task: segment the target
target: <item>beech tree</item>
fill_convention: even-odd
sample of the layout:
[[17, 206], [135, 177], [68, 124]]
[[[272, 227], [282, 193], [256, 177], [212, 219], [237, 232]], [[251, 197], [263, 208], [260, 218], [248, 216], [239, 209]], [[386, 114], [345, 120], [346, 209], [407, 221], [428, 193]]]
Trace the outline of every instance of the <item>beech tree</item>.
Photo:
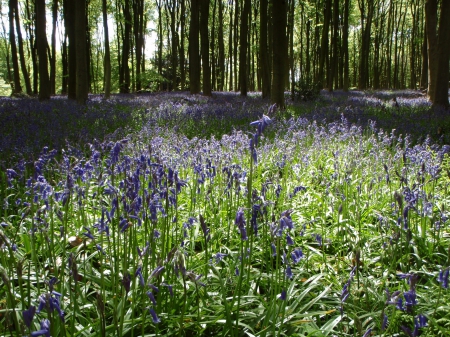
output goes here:
[[36, 42], [38, 51], [39, 67], [39, 101], [50, 99], [51, 89], [50, 84], [50, 80], [48, 70], [47, 48], [46, 25], [46, 15], [45, 0], [35, 0], [36, 32]]
[[281, 109], [285, 109], [285, 103], [284, 92], [286, 80], [285, 76], [286, 76], [287, 52], [287, 39], [286, 35], [287, 15], [287, 0], [272, 0], [273, 32], [273, 68], [271, 92], [271, 101], [276, 104]]

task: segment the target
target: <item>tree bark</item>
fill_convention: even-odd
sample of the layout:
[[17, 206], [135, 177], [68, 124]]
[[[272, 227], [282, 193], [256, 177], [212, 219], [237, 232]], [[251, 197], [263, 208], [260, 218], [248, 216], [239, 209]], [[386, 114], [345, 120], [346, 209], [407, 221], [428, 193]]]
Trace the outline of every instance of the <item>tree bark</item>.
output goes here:
[[38, 51], [39, 67], [39, 100], [41, 101], [50, 99], [50, 80], [48, 71], [47, 52], [47, 44], [48, 46], [46, 35], [46, 21], [45, 0], [35, 0], [36, 26], [36, 42]]
[[53, 0], [52, 9], [52, 26], [51, 43], [51, 47], [50, 70], [50, 91], [53, 96], [56, 92], [56, 27], [58, 11], [58, 0]]
[[76, 56], [76, 97], [77, 103], [81, 104], [85, 104], [88, 98], [88, 90], [89, 86], [88, 77], [88, 73], [89, 69], [87, 63], [87, 52], [86, 43], [87, 39], [86, 28], [86, 0], [77, 0], [75, 8], [75, 32], [76, 40], [75, 38]]
[[332, 0], [326, 0], [324, 12], [324, 20], [322, 30], [322, 34], [320, 54], [319, 75], [319, 81], [324, 88], [325, 84], [325, 76], [326, 66], [326, 61], [329, 56], [328, 53], [328, 44], [329, 46], [328, 37], [329, 25], [331, 17]]
[[199, 40], [199, 19], [200, 5], [199, 0], [191, 0], [191, 15], [189, 35], [189, 45], [188, 49], [189, 53], [189, 70], [190, 92], [192, 94], [198, 94], [200, 91], [200, 55], [199, 51], [200, 47]]
[[68, 89], [67, 91], [69, 99], [76, 100], [77, 96], [76, 94], [77, 90], [76, 86], [77, 74], [76, 64], [77, 64], [76, 58], [77, 58], [76, 42], [75, 23], [76, 20], [75, 15], [75, 2], [70, 0], [64, 0], [63, 4], [64, 8], [64, 15], [65, 29], [69, 40], [68, 53]]
[[21, 93], [22, 91], [20, 80], [19, 64], [17, 54], [17, 49], [15, 37], [14, 16], [18, 16], [18, 13], [15, 13], [16, 4], [14, 3], [18, 0], [9, 0], [9, 26], [10, 30], [9, 34], [11, 50], [11, 54], [13, 67], [13, 71], [14, 85], [13, 93], [16, 94]]
[[262, 98], [270, 97], [270, 77], [269, 68], [268, 45], [267, 41], [268, 37], [268, 21], [267, 17], [268, 13], [268, 0], [261, 0], [260, 17], [260, 54], [262, 89]]
[[105, 46], [104, 63], [104, 98], [107, 99], [110, 97], [111, 91], [111, 66], [110, 53], [109, 38], [107, 10], [107, 0], [102, 0], [102, 13], [103, 17], [104, 39]]
[[343, 88], [344, 92], [349, 90], [349, 55], [348, 44], [349, 14], [349, 0], [345, 0], [344, 5], [344, 17], [343, 36], [343, 40], [342, 44], [343, 48], [344, 66], [344, 71]]
[[437, 84], [435, 80], [437, 76], [438, 66], [438, 52], [437, 48], [438, 44], [437, 31], [437, 14], [438, 4], [437, 0], [427, 0], [425, 4], [426, 18], [426, 28], [428, 47], [428, 87], [427, 94], [430, 101], [433, 102], [435, 98], [436, 88], [436, 84]]
[[250, 10], [250, 0], [244, 0], [244, 5], [241, 19], [240, 34], [239, 59], [239, 71], [240, 93], [241, 96], [247, 96], [248, 87], [247, 64], [247, 57], [248, 59], [247, 50], [248, 21]]
[[17, 34], [19, 52], [20, 62], [22, 72], [24, 79], [27, 94], [32, 96], [32, 91], [31, 84], [27, 68], [26, 63], [23, 45], [23, 40], [21, 30], [21, 26], [19, 12], [18, 1], [14, 0], [15, 4], [15, 23]]
[[448, 92], [449, 86], [449, 69], [450, 47], [450, 1], [441, 0], [437, 48], [437, 72], [435, 82], [436, 89], [434, 98], [432, 101], [434, 107], [443, 107], [447, 109], [449, 108]]
[[200, 24], [201, 46], [202, 74], [203, 86], [202, 84], [203, 95], [208, 96], [212, 96], [211, 87], [211, 71], [209, 59], [209, 43], [208, 30], [209, 8], [209, 0], [201, 0], [200, 11]]
[[218, 60], [219, 69], [218, 78], [218, 88], [219, 92], [224, 90], [225, 82], [225, 52], [224, 43], [223, 16], [223, 12], [224, 8], [222, 0], [219, 0], [219, 16], [218, 21], [219, 19], [218, 36], [218, 53], [219, 51]]
[[287, 48], [288, 50], [286, 33], [287, 17], [287, 0], [272, 0], [273, 30], [273, 72], [271, 92], [271, 99], [272, 103], [277, 105], [280, 109], [285, 109], [285, 103], [284, 92], [285, 86], [285, 76], [286, 72], [285, 68], [287, 59]]

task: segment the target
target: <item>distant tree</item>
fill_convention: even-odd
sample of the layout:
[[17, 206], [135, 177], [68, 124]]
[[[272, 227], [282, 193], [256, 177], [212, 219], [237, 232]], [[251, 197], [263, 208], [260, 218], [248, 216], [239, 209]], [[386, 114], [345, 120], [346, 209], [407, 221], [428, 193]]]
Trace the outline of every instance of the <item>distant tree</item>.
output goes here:
[[51, 90], [50, 85], [50, 80], [48, 72], [47, 49], [48, 45], [46, 35], [46, 13], [45, 0], [35, 0], [36, 32], [36, 42], [38, 51], [39, 67], [39, 101], [50, 99]]
[[72, 100], [77, 100], [77, 89], [76, 85], [77, 77], [77, 58], [76, 37], [75, 26], [76, 20], [75, 5], [75, 1], [67, 0], [63, 0], [63, 8], [65, 29], [68, 39], [68, 51], [67, 64], [68, 62], [67, 74], [68, 78], [67, 83], [67, 90], [68, 98]]
[[22, 89], [20, 81], [20, 76], [18, 59], [17, 54], [17, 49], [15, 36], [14, 17], [18, 15], [15, 11], [16, 9], [16, 0], [9, 0], [9, 27], [10, 29], [9, 33], [11, 52], [12, 61], [13, 67], [13, 72], [14, 84], [13, 93], [21, 93]]
[[107, 10], [107, 0], [102, 0], [102, 13], [103, 17], [104, 39], [105, 46], [104, 61], [104, 96], [106, 99], [110, 97], [111, 89], [111, 64], [110, 53], [109, 38]]
[[211, 71], [209, 59], [209, 43], [208, 28], [209, 10], [210, 0], [200, 0], [200, 24], [201, 46], [202, 74], [202, 83], [203, 95], [207, 96], [211, 96], [211, 90], [212, 92], [211, 83]]
[[270, 69], [269, 65], [268, 32], [268, 0], [261, 0], [260, 5], [260, 37], [259, 41], [260, 63], [261, 78], [262, 86], [262, 98], [270, 97]]
[[287, 0], [272, 0], [273, 31], [273, 70], [271, 92], [271, 99], [272, 103], [276, 103], [280, 109], [285, 109], [285, 101], [284, 92], [286, 80], [285, 81], [288, 49], [286, 33], [287, 17]]
[[58, 14], [58, 0], [53, 0], [52, 9], [52, 23], [51, 46], [50, 69], [50, 92], [54, 95], [56, 91], [56, 30]]
[[87, 38], [86, 33], [86, 0], [77, 0], [75, 8], [75, 32], [76, 40], [75, 38], [76, 56], [76, 99], [79, 104], [85, 104], [88, 98], [89, 84], [88, 75], [89, 69], [87, 63], [87, 48], [86, 42]]
[[30, 95], [32, 94], [32, 90], [26, 62], [24, 50], [23, 41], [21, 30], [21, 25], [19, 11], [18, 1], [14, 0], [15, 9], [14, 11], [16, 15], [15, 16], [15, 25], [17, 33], [17, 38], [19, 51], [20, 63], [23, 76], [25, 84], [27, 94]]
[[239, 54], [239, 72], [240, 92], [241, 96], [247, 96], [248, 87], [248, 83], [247, 68], [248, 64], [247, 45], [248, 25], [250, 10], [251, 5], [250, 0], [244, 0], [244, 5], [242, 14], [241, 19], [240, 33]]
[[200, 0], [191, 0], [191, 8], [190, 12], [191, 16], [190, 24], [189, 37], [189, 70], [190, 92], [192, 94], [198, 94], [200, 91], [200, 57], [199, 30], [200, 30], [199, 26]]
[[448, 94], [449, 65], [450, 49], [450, 1], [442, 0], [440, 7], [439, 29], [437, 28], [438, 18], [438, 0], [427, 0], [425, 5], [426, 17], [426, 28], [428, 44], [428, 97], [434, 106], [440, 106], [449, 107]]

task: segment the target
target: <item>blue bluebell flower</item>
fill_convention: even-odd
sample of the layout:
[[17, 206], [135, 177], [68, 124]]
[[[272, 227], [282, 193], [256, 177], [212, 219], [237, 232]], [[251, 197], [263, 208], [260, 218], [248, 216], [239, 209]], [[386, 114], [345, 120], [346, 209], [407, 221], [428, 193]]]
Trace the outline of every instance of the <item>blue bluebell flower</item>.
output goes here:
[[36, 307], [34, 306], [30, 306], [29, 309], [23, 311], [22, 313], [24, 322], [27, 327], [30, 328], [35, 314], [36, 312]]
[[154, 309], [153, 308], [149, 308], [149, 311], [152, 317], [153, 323], [156, 324], [160, 323], [161, 322], [156, 313]]
[[362, 337], [367, 337], [371, 336], [372, 329], [370, 327], [363, 335]]
[[43, 319], [40, 324], [40, 330], [31, 333], [31, 335], [32, 337], [43, 336], [50, 337], [50, 321], [47, 319]]
[[147, 291], [147, 295], [153, 304], [154, 305], [158, 304], [157, 303], [155, 298], [152, 292], [151, 291]]
[[295, 265], [296, 264], [303, 258], [303, 253], [301, 249], [302, 248], [296, 248], [291, 254], [292, 259]]
[[278, 298], [281, 300], [284, 300], [282, 301], [286, 300], [287, 296], [287, 293], [285, 289], [284, 288]]
[[442, 270], [439, 272], [438, 281], [444, 289], [448, 289], [449, 273], [449, 268], [448, 268], [444, 270], [446, 271], [442, 271]]
[[141, 286], [144, 286], [145, 284], [144, 278], [142, 272], [142, 266], [139, 266], [136, 271], [135, 274], [135, 276], [139, 278], [139, 282]]
[[287, 278], [291, 279], [293, 278], [293, 274], [290, 266], [289, 264], [286, 268], [286, 274]]

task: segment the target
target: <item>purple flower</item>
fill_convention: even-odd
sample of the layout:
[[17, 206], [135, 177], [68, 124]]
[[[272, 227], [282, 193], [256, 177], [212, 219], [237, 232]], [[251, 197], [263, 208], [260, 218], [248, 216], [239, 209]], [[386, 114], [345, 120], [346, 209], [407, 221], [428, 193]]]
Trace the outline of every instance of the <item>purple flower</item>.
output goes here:
[[440, 270], [442, 271], [439, 272], [438, 281], [442, 286], [444, 289], [448, 289], [449, 273], [449, 268], [448, 268], [444, 271]]
[[40, 330], [31, 333], [31, 335], [32, 337], [43, 336], [50, 337], [50, 321], [47, 319], [43, 319], [40, 324]]
[[386, 329], [388, 322], [388, 317], [385, 313], [383, 316], [383, 320], [381, 328], [382, 332], [383, 331]]
[[135, 274], [135, 276], [139, 277], [139, 281], [141, 286], [144, 286], [145, 284], [144, 278], [142, 274], [142, 266], [139, 266], [136, 271]]
[[157, 303], [155, 298], [152, 292], [151, 291], [147, 291], [147, 294], [150, 300], [152, 301], [153, 305], [156, 305]]
[[286, 276], [290, 279], [294, 278], [293, 277], [293, 274], [290, 266], [288, 265], [286, 268]]
[[82, 234], [89, 238], [93, 240], [94, 240], [94, 236], [92, 235], [91, 231], [88, 227], [84, 227], [84, 229], [85, 229], [88, 231]]
[[149, 308], [149, 311], [152, 317], [153, 323], [156, 324], [160, 323], [161, 322], [153, 308]]
[[301, 249], [300, 248], [296, 248], [291, 254], [292, 259], [294, 263], [295, 264], [296, 264], [303, 258], [303, 254]]
[[272, 252], [272, 256], [276, 256], [277, 254], [277, 250], [275, 245], [273, 244], [275, 243], [271, 243]]
[[220, 253], [216, 253], [214, 256], [214, 257], [216, 261], [216, 263], [220, 263], [223, 259], [223, 258], [227, 256], [227, 254], [225, 254], [218, 252]]
[[151, 273], [149, 278], [156, 278], [164, 271], [165, 267], [163, 266], [159, 266], [155, 268]]
[[282, 301], [286, 300], [287, 296], [287, 293], [285, 289], [284, 288], [278, 298], [281, 300], [284, 300]]
[[31, 326], [33, 319], [36, 312], [36, 307], [34, 306], [29, 306], [31, 307], [27, 310], [25, 310], [21, 313], [23, 314], [23, 319], [25, 324], [29, 329]]
[[294, 243], [291, 237], [287, 234], [286, 237], [286, 241], [287, 245], [294, 245]]
[[362, 337], [369, 337], [371, 334], [372, 330], [370, 327], [364, 334]]

